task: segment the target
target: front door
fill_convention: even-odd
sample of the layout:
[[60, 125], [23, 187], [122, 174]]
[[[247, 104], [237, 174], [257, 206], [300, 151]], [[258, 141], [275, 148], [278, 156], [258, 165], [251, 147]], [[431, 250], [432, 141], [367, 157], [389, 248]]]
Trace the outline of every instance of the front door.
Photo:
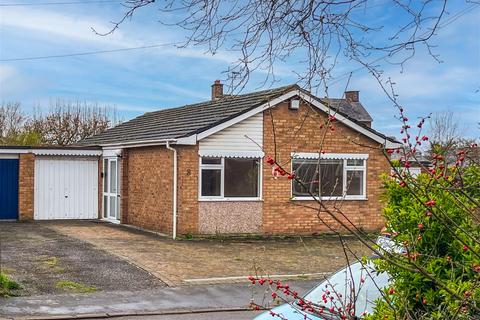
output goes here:
[[103, 164], [104, 168], [103, 181], [103, 210], [104, 218], [109, 219], [116, 220], [120, 220], [119, 199], [120, 196], [119, 191], [119, 178], [118, 180], [119, 173], [118, 162], [117, 158], [105, 158]]

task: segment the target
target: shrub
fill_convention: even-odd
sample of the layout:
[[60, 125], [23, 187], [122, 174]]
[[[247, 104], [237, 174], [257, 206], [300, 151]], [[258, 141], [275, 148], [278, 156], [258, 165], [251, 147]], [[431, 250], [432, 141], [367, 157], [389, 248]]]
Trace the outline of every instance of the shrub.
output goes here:
[[386, 205], [384, 212], [388, 232], [392, 235], [392, 239], [406, 248], [406, 252], [389, 257], [397, 263], [392, 263], [383, 258], [375, 262], [378, 268], [389, 273], [392, 278], [391, 287], [385, 290], [385, 296], [377, 303], [375, 312], [367, 319], [473, 319], [479, 315], [480, 301], [480, 247], [479, 243], [480, 235], [478, 204], [480, 200], [480, 168], [477, 164], [466, 167], [457, 166], [442, 172], [434, 171], [414, 178], [400, 175], [385, 181], [386, 197]]

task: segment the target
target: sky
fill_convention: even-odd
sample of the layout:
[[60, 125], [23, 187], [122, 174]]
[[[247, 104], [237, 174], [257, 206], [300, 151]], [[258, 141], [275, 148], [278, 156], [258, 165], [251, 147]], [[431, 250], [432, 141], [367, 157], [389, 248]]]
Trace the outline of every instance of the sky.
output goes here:
[[[92, 32], [92, 27], [103, 33], [111, 28], [111, 22], [119, 19], [125, 9], [116, 0], [0, 0], [0, 102], [19, 101], [27, 113], [37, 108], [46, 111], [55, 99], [93, 102], [115, 108], [119, 117], [124, 121], [150, 111], [208, 100], [210, 96], [210, 87], [215, 79], [225, 79], [224, 73], [237, 57], [236, 52], [220, 51], [213, 56], [200, 47], [178, 48], [169, 44], [184, 40], [185, 33], [178, 29], [164, 26], [158, 22], [160, 13], [154, 6], [143, 8], [111, 35], [100, 36]], [[434, 113], [450, 111], [460, 124], [463, 135], [473, 138], [480, 138], [480, 5], [474, 6], [463, 1], [450, 1], [445, 21], [457, 13], [463, 13], [460, 17], [442, 26], [433, 40], [434, 50], [441, 63], [432, 58], [425, 49], [419, 50], [403, 67], [380, 61], [385, 78], [390, 77], [394, 82], [399, 101], [405, 108], [407, 115], [412, 119]], [[374, 78], [352, 61], [341, 59], [332, 73], [339, 80], [329, 88], [329, 97], [341, 97], [348, 80], [339, 77], [354, 70], [348, 85], [348, 90], [359, 90], [361, 102], [373, 117], [373, 128], [391, 136], [399, 136], [400, 124], [395, 117], [396, 111]], [[265, 74], [257, 71], [242, 92], [246, 92], [295, 83], [298, 79], [296, 74], [303, 58], [300, 53], [277, 65], [275, 71], [277, 83], [262, 84]], [[378, 5], [368, 11], [367, 19], [373, 19], [387, 30], [395, 27], [395, 10], [378, 0]], [[13, 59], [128, 48], [152, 45], [162, 45], [158, 47], [111, 53], [33, 60], [7, 61]]]

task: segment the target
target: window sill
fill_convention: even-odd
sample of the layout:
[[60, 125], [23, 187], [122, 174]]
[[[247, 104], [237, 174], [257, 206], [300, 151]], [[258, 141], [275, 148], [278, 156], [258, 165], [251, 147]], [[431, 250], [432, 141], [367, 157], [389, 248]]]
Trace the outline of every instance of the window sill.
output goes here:
[[261, 198], [242, 198], [238, 197], [240, 198], [199, 198], [198, 201], [203, 202], [234, 202], [249, 201], [253, 202], [254, 201], [263, 201], [263, 199]]
[[[366, 201], [369, 199], [366, 197], [323, 197], [319, 200], [323, 201], [339, 201], [343, 200], [348, 201]], [[311, 201], [318, 200], [320, 199], [317, 197], [313, 198], [308, 196], [309, 197], [295, 197], [291, 198], [291, 200], [296, 201]]]

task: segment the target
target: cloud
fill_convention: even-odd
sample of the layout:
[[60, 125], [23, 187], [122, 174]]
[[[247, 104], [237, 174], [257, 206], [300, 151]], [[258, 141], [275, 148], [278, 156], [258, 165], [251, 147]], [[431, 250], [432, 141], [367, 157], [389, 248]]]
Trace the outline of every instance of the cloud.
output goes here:
[[104, 23], [104, 19], [91, 16], [87, 18], [82, 15], [68, 14], [64, 12], [59, 12], [30, 8], [12, 7], [2, 11], [0, 26], [4, 31], [10, 28], [28, 30], [38, 36], [49, 37], [49, 41], [54, 42], [61, 40], [56, 38], [51, 38], [51, 35], [67, 39], [71, 42], [79, 41], [100, 44], [106, 44], [122, 47], [134, 46], [140, 44], [127, 36], [120, 30], [108, 37], [102, 37], [95, 34], [90, 28], [94, 27], [102, 31], [108, 30], [112, 27]]

